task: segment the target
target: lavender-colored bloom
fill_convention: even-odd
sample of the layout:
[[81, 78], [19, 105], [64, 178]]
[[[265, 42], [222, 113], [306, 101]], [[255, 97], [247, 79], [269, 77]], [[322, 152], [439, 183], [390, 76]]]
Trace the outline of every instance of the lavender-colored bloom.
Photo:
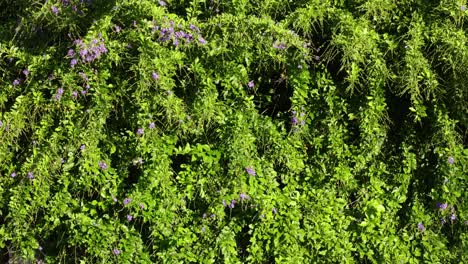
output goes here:
[[279, 49], [285, 49], [286, 47], [284, 43], [275, 43], [273, 46], [274, 48]]
[[278, 209], [274, 208], [272, 209], [272, 213], [277, 214], [277, 210]]
[[34, 174], [32, 172], [28, 172], [28, 178], [30, 179], [34, 179]]
[[166, 7], [166, 2], [161, 0], [160, 2], [159, 0], [159, 4], [164, 7], [165, 5]]
[[229, 206], [232, 210], [237, 202], [236, 200], [231, 200], [231, 202]]
[[155, 127], [155, 123], [153, 122], [152, 121], [149, 125], [150, 130], [151, 129], [154, 129]]
[[72, 8], [73, 11], [76, 12], [78, 11], [78, 9], [76, 5], [73, 5]]
[[139, 203], [141, 204], [139, 205], [141, 210], [144, 210], [145, 209], [145, 205], [143, 203]]
[[437, 203], [436, 207], [437, 205], [437, 209], [438, 208], [442, 210], [445, 210], [447, 208], [448, 204], [446, 203]]
[[216, 215], [215, 214], [211, 214], [210, 216], [211, 218], [215, 218]]
[[227, 205], [225, 200], [223, 199], [222, 203], [225, 208]]
[[205, 232], [206, 230], [206, 228], [204, 227], [202, 227], [201, 232]]
[[191, 23], [189, 27], [191, 30], [198, 31], [199, 33], [199, 28], [192, 24]]
[[299, 121], [297, 117], [294, 116], [291, 120], [292, 125], [297, 125]]
[[4, 126], [3, 125], [3, 122], [1, 120], [0, 122], [0, 127]]
[[12, 86], [18, 86], [20, 84], [20, 80], [19, 79], [15, 79], [12, 84], [14, 85]]
[[62, 164], [65, 163], [65, 159], [61, 158], [61, 162]]
[[126, 215], [128, 216], [126, 217], [128, 221], [130, 221], [134, 218], [130, 215]]
[[153, 80], [159, 80], [160, 77], [159, 76], [156, 72], [153, 72], [152, 75]]
[[67, 57], [74, 57], [76, 54], [74, 50], [73, 49], [69, 49], [67, 53]]
[[72, 97], [76, 99], [78, 95], [78, 92], [77, 91], [73, 91], [72, 93]]
[[204, 219], [208, 216], [207, 215], [205, 212], [202, 216], [203, 220]]
[[58, 15], [59, 11], [57, 7], [53, 6], [51, 8], [52, 13], [55, 13], [53, 14]]
[[251, 81], [248, 82], [248, 86], [249, 88], [253, 88], [254, 87], [254, 83], [252, 79]]
[[303, 126], [305, 125], [305, 121], [303, 119], [301, 122], [302, 127]]
[[10, 176], [13, 178], [17, 177], [16, 176], [16, 172], [12, 172]]
[[460, 10], [463, 12], [467, 11], [466, 10], [466, 6], [465, 5], [461, 5], [463, 6], [460, 6]]
[[205, 45], [206, 44], [206, 40], [202, 37], [201, 38], [200, 36], [198, 40], [200, 44]]
[[143, 128], [139, 128], [137, 131], [137, 135], [140, 136], [144, 134], [144, 129]]
[[82, 95], [86, 95], [87, 93], [87, 91], [86, 90], [82, 90], [81, 93]]
[[113, 251], [112, 251], [114, 255], [118, 255], [122, 252], [118, 249], [113, 249]]
[[246, 199], [247, 199], [248, 196], [244, 193], [241, 193], [239, 196], [240, 200], [242, 201]]
[[419, 231], [423, 232], [424, 230], [425, 232], [425, 227], [421, 222], [419, 223], [418, 223], [417, 227]]
[[448, 163], [450, 164], [454, 164], [454, 159], [451, 155], [448, 159]]
[[121, 30], [121, 27], [117, 25], [116, 26], [115, 24], [114, 29], [118, 34]]
[[440, 222], [441, 222], [442, 225], [446, 223], [446, 222], [445, 218], [442, 217]]
[[74, 68], [78, 61], [76, 59], [72, 59], [70, 62], [70, 66], [73, 68]]
[[28, 69], [25, 69], [21, 72], [26, 76], [28, 76], [30, 72], [29, 71]]
[[123, 204], [125, 205], [127, 205], [133, 200], [131, 198], [126, 198], [123, 200]]
[[86, 147], [83, 143], [80, 147], [80, 150], [84, 150]]
[[104, 162], [99, 161], [98, 164], [100, 168], [100, 169], [105, 170], [108, 168], [108, 165]]
[[456, 220], [456, 215], [455, 214], [451, 214], [450, 219], [452, 222]]
[[298, 69], [302, 69], [303, 67], [303, 66], [299, 64], [298, 67]]
[[255, 170], [251, 167], [247, 167], [246, 170], [247, 173], [252, 176], [256, 176], [256, 174]]

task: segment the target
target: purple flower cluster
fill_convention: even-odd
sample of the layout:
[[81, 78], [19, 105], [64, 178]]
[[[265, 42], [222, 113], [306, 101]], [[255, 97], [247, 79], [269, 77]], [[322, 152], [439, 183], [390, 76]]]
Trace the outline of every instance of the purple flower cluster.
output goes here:
[[286, 49], [286, 45], [282, 42], [278, 42], [278, 41], [274, 43], [273, 46], [275, 49], [279, 49], [282, 50]]
[[129, 215], [126, 216], [128, 217], [126, 217], [129, 222], [133, 219], [133, 216]]
[[[292, 124], [294, 126], [298, 125], [300, 123], [301, 126], [305, 125], [305, 121], [298, 118], [297, 113], [296, 111], [292, 111], [291, 125]], [[301, 119], [305, 116], [305, 113], [303, 112], [301, 112], [299, 116], [300, 116]]]
[[28, 177], [27, 175], [28, 179], [34, 179], [34, 174], [32, 172], [28, 172]]
[[421, 222], [419, 223], [418, 223], [417, 227], [419, 231], [423, 232], [424, 230], [425, 232], [425, 227]]
[[[203, 37], [200, 32], [199, 28], [192, 24], [191, 24], [189, 28], [191, 32], [186, 32], [182, 30], [177, 30], [179, 31], [174, 30], [174, 22], [170, 20], [170, 26], [166, 27], [161, 27], [157, 25], [154, 26], [152, 31], [155, 32], [159, 30], [160, 37], [159, 37], [158, 41], [163, 42], [167, 42], [172, 41], [172, 44], [177, 47], [180, 43], [182, 41], [187, 44], [191, 43], [194, 39], [198, 39], [198, 43], [204, 46], [207, 42]], [[179, 25], [179, 29], [183, 26]]]
[[139, 136], [142, 136], [144, 133], [144, 129], [142, 128], [138, 128], [137, 131], [137, 133], [135, 133]]
[[123, 200], [123, 204], [125, 205], [127, 205], [133, 200], [131, 198], [126, 198]]
[[251, 167], [248, 167], [245, 169], [248, 174], [252, 176], [256, 176], [256, 174], [255, 170]]
[[252, 79], [251, 81], [248, 82], [248, 86], [249, 88], [253, 88], [254, 87], [254, 83]]
[[114, 255], [118, 255], [122, 252], [118, 249], [113, 249], [112, 251]]
[[229, 208], [233, 209], [235, 205], [237, 202], [237, 201], [233, 199], [232, 201], [231, 199], [231, 202], [229, 206]]
[[244, 193], [242, 193], [239, 195], [239, 199], [242, 201], [247, 199], [249, 197]]
[[59, 88], [56, 93], [55, 98], [57, 101], [61, 99], [61, 95], [62, 96], [64, 91], [63, 88]]
[[15, 79], [12, 84], [14, 86], [18, 86], [21, 82], [21, 80], [19, 79]]
[[443, 210], [447, 209], [448, 205], [447, 203], [437, 203], [436, 207], [439, 209]]
[[98, 164], [100, 168], [100, 169], [105, 170], [109, 167], [108, 166], [105, 162], [99, 161]]
[[104, 54], [108, 52], [108, 51], [104, 43], [104, 39], [102, 37], [99, 33], [99, 37], [94, 39], [88, 44], [84, 43], [83, 40], [79, 39], [75, 40], [74, 43], [79, 51], [78, 55], [73, 49], [69, 49], [66, 57], [73, 59], [70, 62], [70, 66], [73, 67], [77, 64], [79, 59], [84, 63], [90, 63], [100, 58]]
[[448, 163], [452, 165], [453, 163], [454, 165], [454, 159], [451, 155], [448, 159]]
[[155, 127], [155, 123], [153, 122], [152, 121], [149, 125], [150, 130], [151, 129], [154, 129]]
[[52, 6], [51, 9], [51, 10], [54, 15], [58, 15], [59, 11], [59, 10], [56, 6]]

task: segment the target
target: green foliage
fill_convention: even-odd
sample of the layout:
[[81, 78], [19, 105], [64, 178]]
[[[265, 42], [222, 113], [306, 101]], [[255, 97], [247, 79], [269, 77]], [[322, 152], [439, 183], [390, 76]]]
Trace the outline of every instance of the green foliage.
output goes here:
[[466, 80], [468, 65], [467, 11], [464, 1], [363, 0], [302, 0], [168, 1], [142, 0], [86, 1], [77, 0], [21, 1], [0, 1], [0, 221], [0, 262], [75, 263], [468, 263], [468, 88]]

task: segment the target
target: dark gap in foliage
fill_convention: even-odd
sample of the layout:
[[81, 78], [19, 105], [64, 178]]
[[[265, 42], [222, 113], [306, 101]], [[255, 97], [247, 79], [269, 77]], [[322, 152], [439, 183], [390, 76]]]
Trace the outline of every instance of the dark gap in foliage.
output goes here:
[[272, 72], [262, 74], [262, 76], [265, 78], [263, 82], [259, 84], [259, 88], [256, 92], [258, 100], [256, 100], [256, 107], [261, 115], [269, 116], [274, 119], [280, 117], [280, 113], [286, 112], [290, 110], [292, 105], [291, 98], [293, 95], [293, 91], [292, 87], [288, 86], [285, 78], [284, 73]]
[[180, 155], [175, 155], [171, 156], [171, 161], [172, 159], [171, 166], [172, 170], [177, 174], [182, 170], [181, 165], [185, 164], [189, 164], [191, 160], [191, 155], [189, 154], [178, 154]]
[[274, 166], [274, 170], [277, 172], [276, 181], [278, 182], [280, 190], [283, 190], [286, 186], [286, 184], [284, 183], [282, 175], [286, 175], [284, 174], [288, 173], [287, 170], [283, 164], [278, 164], [280, 163], [275, 162], [273, 168]]
[[236, 242], [240, 259], [241, 261], [245, 261], [248, 256], [248, 252], [247, 250], [248, 248], [251, 243], [250, 242], [251, 234], [249, 234], [249, 225], [245, 222], [241, 230], [241, 231], [236, 234]]
[[404, 96], [399, 96], [392, 92], [386, 88], [385, 95], [388, 108], [388, 115], [390, 122], [390, 128], [388, 132], [388, 141], [396, 147], [398, 148], [401, 144], [404, 138], [406, 131], [404, 124], [409, 121], [409, 117], [410, 111], [411, 101], [408, 94], [402, 95]]

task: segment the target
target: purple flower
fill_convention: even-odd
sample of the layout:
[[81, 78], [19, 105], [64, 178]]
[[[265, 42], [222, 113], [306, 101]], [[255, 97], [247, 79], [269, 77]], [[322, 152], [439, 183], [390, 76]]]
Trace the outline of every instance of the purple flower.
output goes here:
[[80, 150], [84, 150], [86, 147], [83, 143], [80, 147]]
[[28, 71], [30, 70], [25, 69], [21, 72], [26, 76], [28, 76], [30, 72]]
[[20, 80], [19, 79], [15, 79], [12, 84], [14, 85], [12, 86], [18, 86], [20, 84]]
[[451, 155], [448, 159], [448, 163], [450, 164], [454, 164], [454, 159]]
[[232, 210], [233, 209], [235, 205], [236, 202], [237, 204], [237, 201], [233, 199], [232, 201], [231, 199], [231, 202], [229, 206]]
[[73, 68], [74, 68], [78, 61], [76, 59], [72, 59], [70, 62], [70, 66]]
[[279, 49], [285, 49], [286, 47], [284, 43], [275, 43], [273, 46], [274, 48]]
[[202, 227], [201, 232], [205, 232], [206, 230], [206, 228], [204, 227]]
[[63, 95], [64, 90], [62, 89], [64, 88], [59, 88], [57, 91], [56, 96], [55, 94], [55, 99], [58, 100], [60, 100], [62, 95]]
[[141, 204], [139, 205], [141, 210], [144, 210], [145, 209], [145, 205], [143, 203], [139, 203]]
[[160, 2], [159, 0], [159, 4], [164, 7], [165, 5], [166, 7], [166, 2], [165, 2], [161, 0]]
[[150, 130], [151, 129], [154, 129], [155, 127], [155, 123], [153, 122], [152, 121], [149, 125]]
[[100, 169], [105, 170], [109, 167], [108, 166], [105, 162], [98, 161], [100, 162], [98, 162]]
[[215, 214], [211, 214], [210, 216], [211, 218], [215, 218], [216, 215]]
[[144, 134], [144, 129], [142, 128], [138, 128], [137, 133], [138, 136], [140, 136]]
[[205, 45], [206, 44], [206, 40], [202, 37], [201, 38], [200, 36], [198, 40], [200, 44]]
[[302, 65], [298, 65], [298, 69], [302, 69], [304, 67]]
[[419, 231], [423, 232], [424, 230], [425, 232], [425, 227], [421, 222], [419, 223], [418, 223], [417, 227]]
[[254, 87], [254, 83], [252, 79], [251, 81], [248, 82], [248, 86], [249, 88], [253, 88]]
[[466, 6], [465, 5], [461, 5], [463, 6], [460, 6], [460, 10], [463, 12], [467, 11], [466, 10]]
[[78, 95], [78, 92], [77, 91], [73, 91], [72, 93], [72, 97], [76, 99]]
[[10, 176], [13, 178], [16, 177], [16, 172], [12, 172]]
[[272, 213], [277, 214], [277, 210], [278, 209], [274, 208], [272, 209]]
[[159, 80], [160, 77], [159, 76], [156, 72], [153, 72], [152, 75], [153, 80]]
[[0, 122], [0, 127], [4, 126], [3, 125], [3, 122], [1, 120]]
[[225, 200], [223, 199], [222, 203], [225, 208], [227, 205]]
[[455, 221], [456, 219], [456, 215], [455, 214], [451, 214], [450, 219], [451, 221]]
[[436, 207], [437, 205], [437, 209], [438, 208], [442, 210], [445, 210], [447, 208], [448, 204], [446, 203], [437, 203]]
[[114, 255], [118, 255], [122, 252], [118, 249], [113, 249], [112, 251]]
[[256, 174], [255, 170], [251, 167], [247, 167], [246, 170], [247, 173], [252, 176], [256, 176]]
[[118, 34], [121, 30], [121, 27], [117, 25], [116, 26], [115, 24], [114, 29]]
[[75, 51], [73, 49], [69, 49], [67, 53], [67, 57], [74, 57], [75, 55]]
[[199, 28], [192, 24], [191, 23], [189, 27], [191, 30], [198, 31], [199, 33]]
[[297, 125], [298, 123], [299, 122], [297, 117], [293, 117], [291, 120], [292, 125]]
[[125, 205], [127, 205], [133, 200], [131, 198], [126, 198], [123, 200], [123, 204]]
[[58, 15], [59, 11], [57, 7], [53, 6], [51, 8], [52, 13], [55, 13], [53, 14]]
[[239, 196], [240, 200], [242, 201], [246, 199], [247, 199], [248, 196], [244, 193], [241, 193]]
[[128, 221], [130, 221], [134, 218], [130, 215], [126, 215], [128, 216], [126, 217]]
[[86, 95], [87, 93], [87, 91], [85, 90], [81, 90], [83, 91], [80, 91], [82, 95]]
[[61, 162], [62, 164], [66, 162], [65, 161], [62, 157], [61, 159]]
[[28, 178], [30, 179], [34, 179], [34, 174], [32, 172], [28, 172]]
[[208, 216], [207, 215], [205, 212], [202, 216], [203, 220], [204, 219]]

